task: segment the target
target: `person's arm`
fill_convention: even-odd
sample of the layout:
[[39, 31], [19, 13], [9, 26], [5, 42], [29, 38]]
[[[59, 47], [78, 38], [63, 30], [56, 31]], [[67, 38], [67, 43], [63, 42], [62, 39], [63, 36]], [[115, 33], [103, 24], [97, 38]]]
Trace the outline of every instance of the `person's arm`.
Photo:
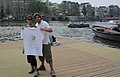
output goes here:
[[23, 32], [24, 28], [22, 28], [20, 34], [21, 39], [23, 39]]
[[40, 28], [41, 31], [49, 32], [53, 32], [52, 28], [50, 26], [47, 22], [44, 22], [45, 28]]
[[40, 28], [41, 31], [52, 32], [54, 31], [50, 28], [46, 29], [47, 28]]

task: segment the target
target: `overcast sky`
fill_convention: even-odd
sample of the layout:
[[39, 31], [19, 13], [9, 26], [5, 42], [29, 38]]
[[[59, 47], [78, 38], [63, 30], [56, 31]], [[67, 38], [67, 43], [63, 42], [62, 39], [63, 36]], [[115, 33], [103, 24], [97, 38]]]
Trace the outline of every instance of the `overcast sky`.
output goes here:
[[63, 1], [67, 1], [78, 2], [80, 4], [81, 3], [88, 2], [93, 6], [105, 6], [114, 5], [118, 5], [120, 8], [120, 0], [49, 0], [50, 2], [57, 3], [61, 3]]

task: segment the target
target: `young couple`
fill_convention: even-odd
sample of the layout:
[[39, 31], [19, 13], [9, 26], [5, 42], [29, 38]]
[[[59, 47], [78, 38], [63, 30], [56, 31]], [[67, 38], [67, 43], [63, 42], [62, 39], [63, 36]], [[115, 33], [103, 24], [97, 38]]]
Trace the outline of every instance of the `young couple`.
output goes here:
[[[49, 65], [51, 69], [51, 76], [53, 77], [57, 76], [55, 74], [55, 72], [53, 68], [53, 63], [51, 49], [50, 41], [49, 37], [49, 33], [53, 32], [53, 31], [47, 22], [42, 20], [41, 15], [39, 13], [35, 13], [33, 16], [32, 18], [32, 16], [28, 16], [27, 19], [27, 27], [33, 27], [38, 28], [42, 33], [43, 31], [44, 39], [42, 41], [42, 48], [43, 56], [38, 56], [40, 61], [41, 61], [41, 65], [38, 69], [37, 66], [37, 64], [36, 55], [27, 55], [27, 60], [29, 64], [30, 62], [31, 67], [31, 71], [30, 69], [29, 74], [30, 74], [34, 73], [34, 77], [38, 77], [39, 76], [39, 72], [37, 71], [42, 70], [46, 70], [45, 66], [44, 65], [44, 59], [46, 59], [46, 61]], [[36, 22], [35, 26], [33, 26], [32, 22], [33, 18], [34, 18]]]

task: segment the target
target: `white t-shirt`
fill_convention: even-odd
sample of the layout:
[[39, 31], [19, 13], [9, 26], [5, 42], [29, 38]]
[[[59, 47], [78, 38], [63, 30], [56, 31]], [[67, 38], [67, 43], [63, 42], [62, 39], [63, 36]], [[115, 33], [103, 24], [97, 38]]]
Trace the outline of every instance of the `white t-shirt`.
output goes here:
[[37, 28], [24, 28], [21, 32], [22, 35], [21, 36], [23, 40], [24, 50], [24, 54], [27, 55], [32, 55], [39, 56], [43, 56], [42, 51], [42, 41], [44, 37], [43, 33]]
[[[40, 24], [36, 23], [35, 26], [38, 26], [36, 27], [40, 29], [41, 28], [46, 29], [51, 28], [47, 22], [42, 20], [41, 19], [41, 23]], [[42, 42], [43, 44], [47, 44], [50, 43], [49, 34], [49, 32], [42, 31], [44, 35], [44, 38]]]

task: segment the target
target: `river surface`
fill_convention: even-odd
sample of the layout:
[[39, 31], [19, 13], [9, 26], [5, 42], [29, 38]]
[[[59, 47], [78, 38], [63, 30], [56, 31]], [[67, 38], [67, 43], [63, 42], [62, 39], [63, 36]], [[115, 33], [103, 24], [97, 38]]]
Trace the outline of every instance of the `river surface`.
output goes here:
[[[91, 29], [89, 28], [68, 28], [67, 25], [69, 22], [51, 21], [53, 22], [49, 22], [50, 25], [54, 31], [53, 34], [55, 37], [64, 38], [62, 37], [75, 39], [77, 40], [81, 40], [92, 43], [96, 43], [97, 44], [106, 46], [114, 48], [120, 49], [120, 42], [111, 41], [100, 38], [95, 36], [95, 35]], [[18, 26], [14, 26], [14, 27], [9, 26], [7, 27], [0, 27], [0, 39], [1, 43], [3, 43], [7, 41], [16, 41], [20, 38], [19, 34], [20, 36], [20, 31], [22, 27]], [[117, 26], [112, 24], [111, 24], [107, 22], [85, 22], [91, 25], [89, 26], [92, 27], [94, 25], [98, 25], [108, 27]], [[77, 22], [75, 23], [80, 23], [78, 22]]]

